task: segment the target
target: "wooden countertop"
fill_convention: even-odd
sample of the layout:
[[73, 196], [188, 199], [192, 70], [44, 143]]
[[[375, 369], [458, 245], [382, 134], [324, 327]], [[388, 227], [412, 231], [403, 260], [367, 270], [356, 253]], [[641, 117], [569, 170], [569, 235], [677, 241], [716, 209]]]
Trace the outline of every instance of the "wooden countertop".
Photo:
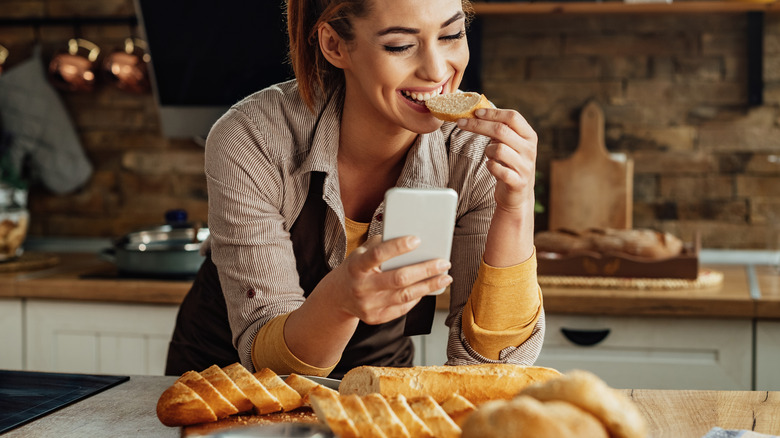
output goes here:
[[[737, 265], [708, 265], [707, 267], [724, 273], [724, 282], [719, 286], [698, 289], [644, 290], [605, 288], [577, 288], [544, 286], [543, 290], [545, 310], [549, 313], [592, 315], [717, 317], [744, 318], [780, 318], [780, 275], [772, 267], [756, 266], [757, 277], [762, 293], [758, 300], [751, 297], [749, 280], [745, 267]], [[60, 262], [52, 267], [38, 270], [0, 273], [0, 298], [32, 298], [179, 305], [189, 289], [192, 280], [117, 278], [115, 266], [93, 254], [58, 254]], [[437, 301], [437, 308], [447, 309], [449, 297], [444, 293]]]
[[[663, 390], [624, 390], [635, 401], [648, 422], [650, 433], [648, 438], [700, 438], [715, 426], [727, 429], [743, 429], [768, 434], [780, 434], [780, 416], [775, 415], [780, 409], [780, 392], [754, 391], [685, 391]], [[56, 436], [60, 438], [92, 436], [121, 436], [173, 438], [180, 436], [180, 428], [166, 427], [158, 421], [155, 411], [158, 396], [177, 379], [170, 376], [132, 376], [128, 381], [6, 433], [4, 437], [13, 438], [20, 437], [31, 438]]]

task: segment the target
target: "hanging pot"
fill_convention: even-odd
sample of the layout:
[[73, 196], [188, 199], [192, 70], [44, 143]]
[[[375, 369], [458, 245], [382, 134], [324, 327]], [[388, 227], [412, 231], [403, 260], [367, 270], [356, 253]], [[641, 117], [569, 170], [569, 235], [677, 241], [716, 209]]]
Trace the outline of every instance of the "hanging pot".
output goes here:
[[50, 63], [48, 72], [50, 80], [54, 86], [61, 90], [71, 92], [86, 92], [94, 90], [96, 79], [95, 64], [100, 52], [99, 46], [89, 41], [81, 38], [73, 38], [68, 41], [67, 52], [60, 53], [54, 56]]
[[5, 47], [1, 45], [0, 46], [0, 74], [2, 74], [4, 67], [5, 62], [7, 59], [9, 55], [9, 50]]
[[103, 74], [107, 81], [121, 90], [136, 93], [144, 93], [150, 90], [150, 86], [148, 70], [148, 64], [150, 57], [146, 50], [146, 42], [137, 38], [125, 38], [124, 49], [116, 51], [108, 55], [104, 60], [102, 68]]
[[133, 276], [146, 277], [181, 277], [185, 278], [194, 276], [198, 271], [205, 258], [200, 252], [201, 246], [209, 235], [209, 228], [187, 223], [183, 221], [135, 231], [128, 234], [115, 241], [113, 246], [103, 251], [101, 255], [105, 258], [115, 263], [120, 273]]

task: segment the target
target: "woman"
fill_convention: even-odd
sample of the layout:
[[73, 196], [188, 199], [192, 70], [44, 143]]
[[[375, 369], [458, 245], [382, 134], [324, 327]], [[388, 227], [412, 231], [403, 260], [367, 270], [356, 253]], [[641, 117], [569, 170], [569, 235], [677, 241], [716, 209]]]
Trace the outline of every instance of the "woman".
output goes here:
[[[533, 189], [537, 138], [529, 124], [515, 111], [499, 109], [480, 110], [476, 118], [445, 124], [430, 115], [423, 101], [436, 94], [456, 92], [469, 59], [465, 33], [470, 7], [466, 0], [291, 0], [287, 1], [291, 59], [297, 79], [261, 91], [236, 104], [211, 129], [206, 148], [211, 253], [181, 308], [169, 354], [168, 375], [239, 361], [250, 369], [268, 367], [277, 372], [339, 377], [357, 365], [411, 366], [414, 349], [407, 335], [428, 332], [432, 310], [427, 293], [450, 286], [448, 364], [498, 362], [533, 363], [542, 346], [544, 320], [533, 245]], [[381, 242], [383, 195], [392, 186], [451, 187], [460, 194], [451, 260], [434, 260], [382, 273], [380, 263], [414, 248], [419, 242], [412, 236]]]

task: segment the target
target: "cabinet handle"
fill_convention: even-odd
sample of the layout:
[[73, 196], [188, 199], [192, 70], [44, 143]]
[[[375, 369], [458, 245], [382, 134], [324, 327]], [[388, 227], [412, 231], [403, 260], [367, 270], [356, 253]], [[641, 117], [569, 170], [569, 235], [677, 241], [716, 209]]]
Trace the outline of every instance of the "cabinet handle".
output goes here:
[[580, 329], [560, 328], [561, 332], [568, 340], [577, 345], [582, 346], [593, 346], [603, 341], [610, 333], [610, 329], [597, 329], [593, 330], [585, 329]]

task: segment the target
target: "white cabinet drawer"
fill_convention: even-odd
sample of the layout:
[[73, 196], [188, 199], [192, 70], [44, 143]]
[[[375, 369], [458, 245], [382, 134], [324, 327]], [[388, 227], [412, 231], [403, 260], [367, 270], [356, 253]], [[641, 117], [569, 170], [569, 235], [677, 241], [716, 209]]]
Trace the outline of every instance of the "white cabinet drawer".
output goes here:
[[780, 347], [780, 321], [757, 321], [756, 326], [756, 390], [765, 390], [780, 391]]
[[752, 369], [752, 320], [720, 319], [598, 317], [548, 314], [544, 348], [536, 364], [565, 371], [577, 368], [589, 370], [597, 374], [611, 386], [619, 388], [735, 390], [750, 390]]
[[0, 344], [2, 347], [2, 354], [0, 354], [0, 369], [4, 369], [19, 370], [23, 369], [23, 301], [20, 299], [6, 299], [0, 299]]
[[156, 305], [93, 303], [41, 300], [28, 300], [27, 305], [26, 331], [27, 335], [27, 369], [38, 371], [116, 374], [163, 375], [168, 346], [173, 330], [178, 309], [177, 305]]

